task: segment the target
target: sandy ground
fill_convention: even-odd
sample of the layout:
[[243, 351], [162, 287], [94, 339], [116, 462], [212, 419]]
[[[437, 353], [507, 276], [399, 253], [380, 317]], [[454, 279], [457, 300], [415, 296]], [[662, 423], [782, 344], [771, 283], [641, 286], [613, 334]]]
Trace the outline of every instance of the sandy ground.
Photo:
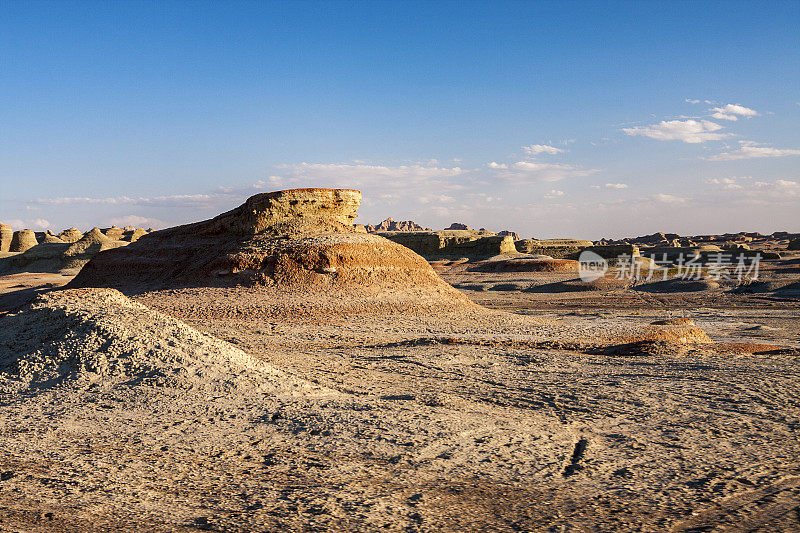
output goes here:
[[[625, 290], [608, 293], [533, 293], [492, 290], [463, 290], [472, 300], [495, 310], [426, 316], [407, 314], [290, 319], [250, 316], [245, 319], [197, 315], [190, 310], [203, 302], [180, 294], [139, 294], [131, 297], [145, 307], [116, 306], [116, 322], [104, 321], [111, 304], [91, 306], [87, 324], [138, 323], [110, 337], [126, 345], [155, 346], [172, 341], [145, 324], [187, 324], [269, 365], [256, 370], [222, 354], [211, 360], [204, 340], [170, 346], [178, 356], [158, 364], [158, 379], [138, 371], [103, 377], [73, 366], [66, 378], [19, 384], [0, 398], [0, 531], [235, 531], [316, 530], [465, 531], [790, 531], [800, 529], [800, 385], [797, 356], [788, 351], [724, 352], [695, 348], [676, 353], [612, 355], [544, 348], [543, 341], [611, 328], [634, 328], [658, 319], [689, 316], [716, 341], [800, 348], [798, 299], [715, 291], [664, 294]], [[456, 269], [439, 273], [452, 284], [556, 283], [553, 274], [475, 274]], [[177, 369], [196, 356], [205, 362], [187, 373]], [[20, 282], [3, 280], [0, 292]]]

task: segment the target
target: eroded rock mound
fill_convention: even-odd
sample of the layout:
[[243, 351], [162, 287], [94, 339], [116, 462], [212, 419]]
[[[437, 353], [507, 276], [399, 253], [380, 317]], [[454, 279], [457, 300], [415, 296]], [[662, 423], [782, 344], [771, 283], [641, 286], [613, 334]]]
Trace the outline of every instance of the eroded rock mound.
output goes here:
[[58, 234], [58, 238], [67, 243], [73, 243], [78, 241], [83, 237], [83, 233], [76, 228], [72, 227]]
[[579, 262], [574, 260], [559, 259], [555, 259], [545, 256], [523, 255], [519, 257], [512, 257], [506, 258], [502, 256], [495, 260], [483, 261], [472, 267], [468, 268], [468, 271], [485, 272], [578, 272], [579, 268]]
[[13, 238], [13, 231], [10, 225], [0, 223], [0, 252], [9, 252], [10, 250], [11, 242]]
[[38, 243], [35, 233], [31, 230], [26, 229], [14, 232], [10, 245], [10, 252], [23, 252], [37, 245]]
[[[246, 288], [251, 295], [267, 289], [275, 289], [281, 298], [290, 292], [303, 295], [310, 308], [319, 304], [333, 310], [356, 298], [387, 306], [399, 298], [434, 306], [468, 305], [466, 298], [441, 280], [424, 259], [407, 248], [376, 235], [357, 232], [353, 225], [361, 199], [360, 191], [345, 189], [295, 189], [261, 194], [251, 197], [241, 206], [210, 220], [149, 233], [130, 245], [96, 255], [72, 282], [71, 287], [113, 287], [129, 293], [178, 288]], [[346, 292], [350, 300], [336, 299]], [[226, 299], [237, 298], [228, 291]]]
[[10, 388], [23, 389], [31, 386], [44, 387], [85, 384], [99, 379], [139, 379], [155, 385], [171, 384], [187, 388], [211, 389], [224, 387], [239, 374], [256, 371], [277, 375], [277, 371], [225, 342], [201, 333], [181, 322], [133, 302], [117, 291], [106, 289], [78, 289], [44, 294], [15, 314], [0, 318], [0, 371], [1, 383]]

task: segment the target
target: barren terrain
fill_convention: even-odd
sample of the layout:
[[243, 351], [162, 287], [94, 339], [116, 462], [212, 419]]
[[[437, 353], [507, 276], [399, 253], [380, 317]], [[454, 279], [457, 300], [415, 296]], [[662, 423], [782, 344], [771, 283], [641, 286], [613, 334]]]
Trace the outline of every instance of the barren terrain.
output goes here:
[[[384, 283], [362, 291], [328, 285], [217, 286], [74, 288], [35, 292], [37, 284], [63, 284], [49, 277], [6, 277], [0, 287], [6, 315], [0, 319], [0, 531], [273, 531], [277, 530], [406, 531], [787, 531], [800, 529], [800, 379], [800, 302], [790, 287], [798, 279], [796, 258], [765, 263], [762, 292], [746, 292], [724, 282], [691, 291], [654, 289], [646, 283], [575, 289], [574, 274], [559, 272], [481, 272], [473, 260], [434, 263], [440, 277], [460, 290], [460, 294], [418, 270], [428, 289]], [[107, 260], [134, 252], [108, 251]], [[382, 242], [372, 238], [362, 241], [379, 248]], [[23, 296], [37, 298], [20, 309]]]

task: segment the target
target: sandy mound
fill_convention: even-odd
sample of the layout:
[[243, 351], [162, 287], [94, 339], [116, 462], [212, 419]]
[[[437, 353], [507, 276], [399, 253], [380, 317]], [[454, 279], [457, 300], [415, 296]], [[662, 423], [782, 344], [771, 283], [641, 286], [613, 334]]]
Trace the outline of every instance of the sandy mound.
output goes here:
[[77, 242], [79, 240], [83, 237], [83, 233], [76, 228], [72, 227], [58, 234], [58, 238], [64, 242], [71, 243]]
[[534, 293], [555, 293], [620, 290], [630, 286], [630, 281], [611, 277], [602, 277], [595, 280], [588, 282], [579, 279], [574, 279], [532, 286], [524, 291]]
[[63, 263], [61, 268], [65, 270], [76, 270], [81, 268], [95, 255], [99, 252], [127, 245], [127, 242], [114, 240], [104, 235], [100, 229], [95, 227], [84, 235], [77, 241], [67, 248], [63, 255]]
[[579, 268], [579, 262], [574, 260], [543, 258], [535, 256], [525, 256], [521, 257], [504, 258], [497, 260], [491, 260], [483, 262], [468, 269], [469, 271], [484, 272], [578, 272]]
[[6, 386], [11, 388], [42, 387], [91, 382], [101, 377], [108, 379], [140, 380], [152, 385], [180, 386], [184, 388], [221, 388], [234, 377], [249, 371], [253, 379], [263, 378], [263, 374], [277, 374], [274, 370], [227, 343], [196, 331], [180, 321], [149, 309], [129, 300], [117, 291], [106, 289], [81, 289], [49, 293], [41, 296], [17, 313], [0, 319], [0, 373]]
[[692, 292], [715, 290], [720, 288], [720, 284], [712, 280], [706, 279], [701, 279], [697, 280], [676, 278], [665, 280], [652, 282], [640, 285], [634, 287], [635, 290], [654, 293], [669, 293]]
[[[238, 289], [215, 293], [214, 299], [223, 298], [219, 305], [229, 307], [246, 294], [247, 305], [238, 307], [238, 313], [265, 312], [265, 307], [286, 305], [293, 296], [300, 299], [306, 309], [317, 307], [326, 311], [361, 306], [385, 308], [415, 306], [431, 308], [473, 305], [466, 298], [440, 279], [424, 259], [409, 249], [379, 236], [357, 232], [352, 225], [362, 198], [360, 192], [347, 189], [295, 189], [255, 195], [239, 207], [210, 220], [150, 233], [126, 247], [100, 254], [93, 258], [73, 281], [71, 287], [113, 287], [128, 293], [150, 292], [155, 290], [197, 288]], [[202, 294], [194, 294], [195, 299], [202, 299]]]

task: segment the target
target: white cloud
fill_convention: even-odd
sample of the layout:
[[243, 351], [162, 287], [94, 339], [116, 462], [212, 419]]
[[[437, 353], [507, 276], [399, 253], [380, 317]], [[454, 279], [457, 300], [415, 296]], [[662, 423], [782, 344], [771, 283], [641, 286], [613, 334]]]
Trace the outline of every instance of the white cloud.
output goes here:
[[647, 126], [639, 126], [631, 128], [623, 128], [622, 131], [629, 135], [635, 136], [638, 135], [658, 140], [678, 140], [687, 143], [695, 144], [715, 140], [719, 140], [733, 135], [729, 133], [716, 133], [724, 127], [709, 120], [674, 120], [670, 121], [663, 121], [658, 124]]
[[680, 204], [685, 203], [689, 199], [670, 194], [662, 193], [658, 193], [650, 197], [655, 201], [660, 203], [671, 204]]
[[447, 204], [453, 203], [456, 201], [454, 197], [446, 195], [436, 195], [432, 196], [422, 196], [417, 198], [417, 201], [423, 204], [432, 204], [430, 203]]
[[7, 220], [5, 223], [11, 226], [14, 231], [25, 229], [35, 229], [44, 230], [52, 227], [52, 224], [48, 220], [41, 218], [37, 218], [35, 219], [15, 219]]
[[710, 161], [725, 161], [760, 158], [780, 157], [794, 155], [800, 155], [800, 150], [794, 149], [777, 149], [772, 147], [760, 146], [755, 143], [747, 141], [740, 141], [741, 147], [737, 150], [723, 153], [708, 157], [703, 159]]
[[134, 205], [167, 207], [190, 206], [205, 205], [221, 196], [221, 193], [206, 194], [180, 195], [132, 198], [124, 196], [116, 197], [97, 198], [85, 197], [68, 197], [40, 198], [36, 199], [31, 203], [42, 205], [67, 205], [78, 204], [101, 205]]
[[696, 104], [700, 103], [700, 100], [687, 98], [686, 97], [685, 102], [692, 104]]
[[738, 120], [738, 116], [742, 116], [748, 118], [759, 115], [758, 111], [736, 104], [728, 104], [722, 107], [715, 107], [710, 110], [713, 118], [732, 121]]
[[624, 189], [628, 188], [628, 185], [623, 183], [606, 183], [605, 186], [607, 188], [620, 189]]
[[500, 164], [496, 162], [492, 161], [494, 162], [490, 162], [487, 166], [490, 168], [495, 169], [508, 169], [508, 165], [506, 164]]
[[726, 194], [723, 201], [738, 208], [749, 206], [771, 206], [775, 208], [781, 206], [797, 204], [800, 199], [800, 183], [794, 180], [778, 179], [771, 181], [758, 180], [749, 176], [736, 177], [714, 178], [707, 179], [706, 183], [716, 186], [712, 194], [712, 201], [716, 203], [720, 201], [720, 195]]
[[312, 180], [318, 180], [330, 186], [355, 187], [366, 185], [374, 185], [379, 181], [384, 186], [403, 186], [413, 182], [450, 178], [464, 174], [466, 170], [459, 167], [443, 167], [419, 164], [395, 166], [387, 166], [345, 163], [331, 163], [327, 164], [303, 162], [299, 164], [280, 165], [276, 167], [288, 171], [291, 178], [307, 181]]
[[544, 195], [544, 198], [549, 199], [553, 199], [565, 196], [565, 195], [564, 191], [558, 190], [551, 190], [550, 192]]
[[496, 171], [495, 176], [500, 179], [514, 183], [521, 183], [533, 181], [552, 182], [570, 178], [587, 176], [598, 171], [594, 169], [584, 169], [573, 165], [565, 164], [555, 164], [532, 161], [519, 161], [509, 165], [488, 164], [488, 166]]
[[705, 181], [710, 184], [722, 186], [723, 189], [728, 190], [737, 190], [742, 188], [743, 186], [737, 183], [737, 178], [710, 178]]
[[523, 149], [528, 156], [535, 156], [541, 154], [547, 154], [554, 155], [562, 152], [565, 150], [554, 147], [550, 145], [543, 145], [531, 144], [533, 145], [524, 146]]
[[115, 217], [108, 220], [108, 225], [115, 225], [120, 227], [131, 226], [149, 228], [147, 227], [162, 228], [168, 226], [165, 222], [155, 218], [144, 217], [133, 214], [119, 217]]

